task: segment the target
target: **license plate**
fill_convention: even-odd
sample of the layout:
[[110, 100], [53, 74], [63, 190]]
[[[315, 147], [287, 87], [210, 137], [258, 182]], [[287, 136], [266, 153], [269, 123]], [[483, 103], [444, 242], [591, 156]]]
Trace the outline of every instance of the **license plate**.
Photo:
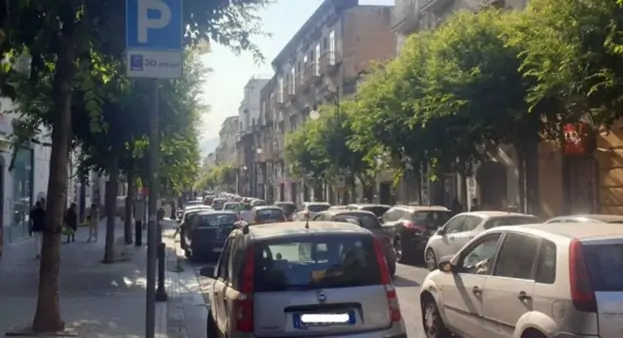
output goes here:
[[336, 313], [303, 313], [293, 314], [293, 323], [295, 328], [304, 330], [315, 327], [345, 326], [356, 324], [355, 314], [353, 310], [348, 312]]
[[212, 251], [215, 252], [222, 252], [222, 248], [213, 248]]

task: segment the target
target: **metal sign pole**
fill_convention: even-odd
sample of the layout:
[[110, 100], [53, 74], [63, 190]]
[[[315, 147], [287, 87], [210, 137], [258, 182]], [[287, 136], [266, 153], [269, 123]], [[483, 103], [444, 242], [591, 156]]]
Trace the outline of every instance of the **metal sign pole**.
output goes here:
[[151, 104], [152, 102], [151, 112], [152, 116], [149, 120], [149, 187], [148, 212], [147, 241], [148, 245], [147, 254], [147, 278], [146, 301], [146, 338], [155, 338], [155, 312], [156, 288], [157, 230], [157, 197], [158, 175], [158, 161], [159, 143], [158, 136], [159, 127], [158, 123], [159, 117], [159, 97], [158, 80], [154, 79], [151, 82]]

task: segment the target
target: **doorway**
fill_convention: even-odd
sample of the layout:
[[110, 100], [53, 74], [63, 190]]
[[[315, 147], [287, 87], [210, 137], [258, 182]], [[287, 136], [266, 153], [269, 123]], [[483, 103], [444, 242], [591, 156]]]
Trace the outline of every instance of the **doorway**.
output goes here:
[[391, 183], [389, 182], [380, 182], [379, 187], [379, 202], [380, 204], [393, 205], [393, 201], [391, 199]]

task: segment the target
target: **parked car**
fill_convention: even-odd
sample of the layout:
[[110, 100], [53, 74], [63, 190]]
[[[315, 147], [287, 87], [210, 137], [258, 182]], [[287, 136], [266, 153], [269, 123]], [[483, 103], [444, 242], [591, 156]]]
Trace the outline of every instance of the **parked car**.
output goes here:
[[212, 208], [215, 210], [222, 210], [224, 206], [224, 204], [228, 201], [224, 198], [214, 198], [212, 202]]
[[[406, 332], [396, 292], [381, 247], [370, 232], [354, 224], [327, 222], [290, 222], [246, 227], [232, 232], [226, 242], [222, 254], [216, 267], [209, 266], [201, 269], [201, 275], [212, 278], [208, 290], [209, 306], [207, 322], [207, 337], [228, 337], [232, 338], [251, 337], [381, 337], [406, 338]], [[317, 314], [325, 314], [323, 320], [318, 318]]]
[[302, 221], [308, 219], [312, 219], [316, 213], [327, 210], [332, 206], [328, 203], [324, 202], [304, 202], [302, 211], [298, 212], [296, 216], [295, 215], [295, 220]]
[[440, 260], [439, 269], [429, 273], [422, 283], [420, 296], [422, 321], [427, 337], [444, 338], [453, 336], [498, 338], [517, 337], [620, 337], [623, 318], [618, 314], [623, 306], [621, 294], [623, 290], [623, 228], [618, 224], [604, 224], [596, 227], [594, 222], [559, 223], [498, 227], [487, 230], [468, 243], [454, 257]]
[[203, 205], [192, 205], [194, 206], [189, 206], [184, 209], [184, 211], [178, 221], [180, 224], [180, 247], [185, 250], [185, 242], [183, 239], [185, 235], [185, 232], [190, 223], [192, 217], [196, 214], [203, 211], [208, 211], [213, 210], [211, 207]]
[[391, 207], [390, 205], [378, 204], [351, 204], [346, 207], [351, 210], [361, 210], [370, 211], [374, 213], [377, 217], [380, 217], [384, 215]]
[[295, 203], [293, 202], [275, 202], [274, 205], [283, 209], [287, 218], [291, 221], [294, 220], [294, 217], [296, 213], [297, 207]]
[[260, 206], [265, 206], [267, 205], [266, 201], [259, 199], [253, 199], [250, 201], [250, 205], [253, 207]]
[[262, 224], [272, 223], [287, 222], [288, 220], [283, 209], [276, 206], [258, 206], [252, 208], [253, 218], [253, 224], [257, 225]]
[[451, 211], [444, 207], [440, 206], [415, 206], [397, 205], [392, 207], [380, 218], [382, 224], [386, 230], [391, 232], [394, 246], [397, 256], [398, 262], [421, 262], [425, 248], [429, 238], [451, 217]]
[[383, 246], [383, 252], [389, 268], [391, 276], [394, 276], [396, 271], [396, 255], [390, 235], [385, 232], [376, 215], [370, 211], [358, 210], [328, 210], [317, 214], [314, 216], [313, 221], [345, 222], [355, 224], [372, 232], [379, 240]]
[[225, 241], [238, 219], [235, 213], [227, 211], [201, 211], [196, 213], [185, 227], [183, 234], [182, 241], [184, 241], [184, 246], [185, 256], [191, 260], [208, 259], [216, 260], [220, 254]]
[[576, 223], [581, 222], [585, 223], [589, 222], [600, 223], [618, 223], [623, 224], [623, 215], [598, 214], [583, 214], [579, 215], [571, 215], [555, 217], [548, 220], [543, 223]]
[[236, 202], [226, 202], [225, 204], [224, 202], [223, 209], [221, 210], [227, 211], [231, 211], [237, 213], [241, 210], [242, 206], [242, 203]]
[[539, 223], [538, 218], [532, 215], [517, 213], [513, 213], [498, 211], [479, 211], [475, 212], [467, 212], [458, 214], [451, 219], [445, 224], [432, 236], [429, 239], [424, 252], [424, 259], [428, 268], [431, 270], [437, 269], [437, 259], [444, 256], [453, 255], [472, 239], [480, 233], [488, 229], [500, 226], [528, 224]]

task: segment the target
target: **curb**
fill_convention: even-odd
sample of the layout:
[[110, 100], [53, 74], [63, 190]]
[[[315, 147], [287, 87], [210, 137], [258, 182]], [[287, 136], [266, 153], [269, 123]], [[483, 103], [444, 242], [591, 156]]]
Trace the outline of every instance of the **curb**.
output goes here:
[[166, 284], [168, 288], [167, 292], [169, 297], [167, 304], [167, 338], [187, 338], [188, 336], [185, 325], [184, 304], [183, 299], [180, 292], [181, 288], [178, 267], [178, 259], [174, 240], [172, 248], [169, 241], [173, 240], [172, 235], [167, 234], [163, 234], [163, 238], [167, 238], [166, 243], [166, 261], [165, 272]]

